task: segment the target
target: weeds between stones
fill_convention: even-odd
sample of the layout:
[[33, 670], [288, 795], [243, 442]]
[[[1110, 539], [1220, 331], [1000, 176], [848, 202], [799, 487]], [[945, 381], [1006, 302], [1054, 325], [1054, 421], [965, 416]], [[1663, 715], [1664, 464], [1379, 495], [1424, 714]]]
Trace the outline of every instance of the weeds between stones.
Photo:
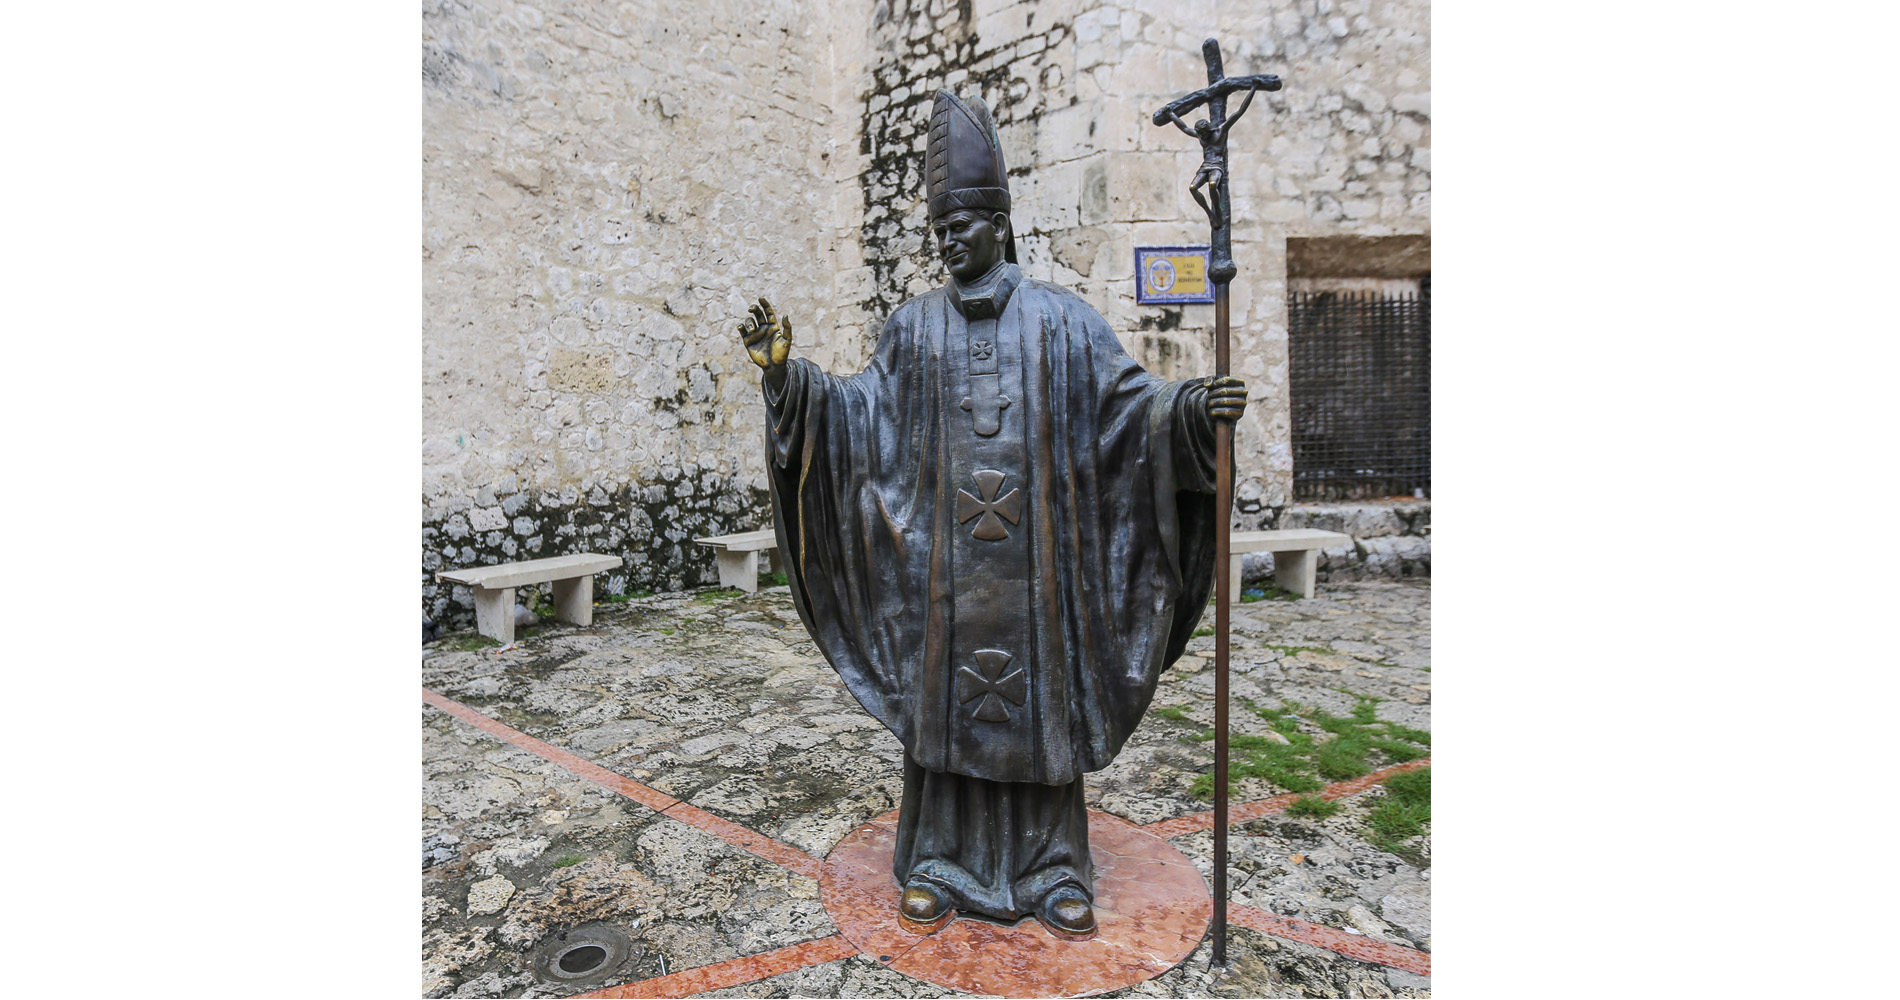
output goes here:
[[449, 639], [446, 643], [447, 648], [462, 652], [471, 652], [486, 648], [497, 647], [501, 645], [500, 641], [478, 634], [470, 634]]
[[759, 574], [758, 583], [761, 588], [772, 586], [788, 586], [788, 578], [784, 572], [775, 572], [766, 574]]
[[1339, 812], [1342, 807], [1339, 803], [1325, 800], [1315, 795], [1305, 795], [1298, 798], [1287, 807], [1287, 815], [1298, 816], [1308, 816], [1319, 819], [1327, 818]]
[[1215, 629], [1211, 627], [1201, 627], [1193, 631], [1192, 637], [1205, 637], [1214, 635]]
[[1155, 715], [1175, 722], [1191, 722], [1186, 705], [1178, 705], [1159, 706], [1153, 710]]
[[[1341, 781], [1369, 774], [1375, 767], [1421, 759], [1429, 754], [1430, 733], [1375, 718], [1377, 699], [1358, 695], [1350, 715], [1336, 716], [1320, 708], [1283, 701], [1280, 708], [1268, 708], [1242, 698], [1244, 706], [1268, 722], [1272, 731], [1287, 742], [1250, 734], [1230, 734], [1229, 794], [1235, 793], [1234, 780], [1255, 776], [1294, 793], [1303, 793], [1286, 808], [1289, 815], [1325, 819], [1339, 812], [1341, 805], [1309, 794], [1321, 790], [1327, 781]], [[1430, 819], [1430, 767], [1395, 775], [1384, 782], [1385, 797], [1365, 819], [1376, 848], [1406, 857], [1405, 842], [1420, 834]], [[1212, 798], [1214, 785], [1210, 772], [1197, 775], [1189, 790], [1196, 798]], [[1155, 713], [1180, 722], [1187, 713], [1179, 706], [1166, 706]], [[1194, 742], [1213, 741], [1212, 729], [1183, 739]], [[1302, 723], [1321, 732], [1301, 732]]]
[[581, 855], [569, 854], [561, 857], [552, 864], [555, 869], [569, 867], [580, 863], [583, 859]]
[[[1375, 718], [1377, 699], [1359, 697], [1349, 716], [1335, 716], [1322, 709], [1284, 701], [1277, 710], [1242, 699], [1248, 709], [1269, 722], [1270, 728], [1286, 742], [1250, 734], [1230, 735], [1229, 794], [1235, 793], [1234, 780], [1256, 776], [1294, 793], [1317, 792], [1329, 781], [1345, 780], [1369, 774], [1377, 763], [1401, 763], [1422, 758], [1429, 753], [1430, 733]], [[1189, 793], [1199, 798], [1212, 798], [1214, 787], [1211, 773], [1196, 776]], [[1215, 735], [1211, 729], [1185, 739], [1198, 742], [1212, 741]], [[1301, 731], [1301, 722], [1320, 730], [1322, 735]]]
[[1431, 817], [1430, 767], [1396, 775], [1384, 782], [1387, 797], [1368, 815], [1367, 822], [1375, 836], [1375, 846], [1389, 853], [1397, 853], [1404, 842], [1421, 833]]
[[1266, 648], [1274, 650], [1284, 656], [1289, 656], [1309, 652], [1327, 655], [1338, 655], [1335, 650], [1328, 647], [1310, 646], [1287, 646], [1268, 644], [1264, 644]]

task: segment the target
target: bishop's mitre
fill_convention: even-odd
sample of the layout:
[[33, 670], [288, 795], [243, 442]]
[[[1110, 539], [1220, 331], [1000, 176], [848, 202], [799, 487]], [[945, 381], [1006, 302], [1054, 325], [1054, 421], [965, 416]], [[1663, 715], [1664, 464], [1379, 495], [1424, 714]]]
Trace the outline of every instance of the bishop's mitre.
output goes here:
[[[928, 217], [933, 220], [960, 208], [1009, 213], [1011, 205], [1007, 174], [998, 136], [987, 106], [978, 97], [965, 102], [946, 89], [940, 89], [935, 96], [925, 153], [925, 170]], [[1017, 260], [1013, 224], [1006, 244], [1005, 259], [1013, 263]]]

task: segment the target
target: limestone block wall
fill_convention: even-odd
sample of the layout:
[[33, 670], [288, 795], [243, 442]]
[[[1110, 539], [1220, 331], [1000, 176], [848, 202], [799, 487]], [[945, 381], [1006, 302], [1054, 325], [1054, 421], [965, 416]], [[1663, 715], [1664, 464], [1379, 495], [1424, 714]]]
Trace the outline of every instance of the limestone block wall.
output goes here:
[[[434, 0], [423, 5], [423, 152], [422, 563], [425, 611], [456, 622], [468, 618], [467, 597], [433, 583], [435, 569], [590, 550], [624, 555], [627, 571], [603, 576], [604, 590], [692, 584], [712, 573], [711, 559], [690, 537], [769, 523], [756, 372], [742, 354], [733, 328], [765, 275], [778, 304], [810, 326], [830, 323], [832, 277], [841, 268], [827, 237], [840, 140], [833, 132], [829, 7], [784, 0], [720, 0], [684, 5], [659, 2]], [[825, 345], [807, 342], [807, 352], [828, 361]]]
[[1208, 33], [1222, 38], [1228, 74], [1279, 72], [1287, 89], [1259, 97], [1232, 139], [1235, 195], [1234, 367], [1256, 390], [1238, 437], [1240, 524], [1274, 526], [1291, 497], [1285, 304], [1288, 238], [1429, 234], [1429, 5], [1422, 0], [1048, 0], [710, 0], [692, 5], [602, 0], [430, 0], [423, 5], [422, 573], [425, 611], [451, 623], [467, 620], [466, 596], [432, 582], [435, 569], [586, 550], [622, 554], [627, 569], [600, 578], [604, 591], [713, 582], [712, 559], [689, 538], [768, 524], [758, 380], [733, 332], [751, 298], [767, 294], [794, 323], [796, 351], [835, 372], [857, 371], [892, 307], [944, 279], [925, 242], [921, 147], [931, 96], [940, 85], [985, 98], [996, 114], [1012, 175], [1019, 254], [1028, 274], [1071, 286], [1096, 306], [1146, 366], [1172, 379], [1212, 370], [1212, 306], [1136, 307], [1133, 246], [1205, 241], [1206, 223], [1184, 188], [1199, 162], [1193, 139], [1147, 120], [1155, 108], [1206, 80], [1198, 46]]
[[[1366, 501], [1291, 504], [1281, 513], [1281, 528], [1309, 528], [1340, 532], [1350, 536], [1350, 542], [1321, 551], [1316, 577], [1322, 582], [1391, 579], [1431, 576], [1431, 502], [1427, 500], [1374, 500]], [[1272, 579], [1274, 553], [1255, 553], [1244, 556], [1242, 576], [1250, 585]]]

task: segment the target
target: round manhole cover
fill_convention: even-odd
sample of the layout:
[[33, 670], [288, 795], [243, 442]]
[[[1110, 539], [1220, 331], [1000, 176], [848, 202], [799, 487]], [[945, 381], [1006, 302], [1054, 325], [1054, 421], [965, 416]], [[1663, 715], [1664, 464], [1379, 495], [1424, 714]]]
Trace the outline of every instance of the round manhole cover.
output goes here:
[[629, 936], [622, 928], [609, 924], [598, 923], [583, 925], [549, 937], [537, 949], [534, 965], [537, 975], [548, 981], [572, 983], [606, 976], [621, 965], [633, 952], [634, 946]]

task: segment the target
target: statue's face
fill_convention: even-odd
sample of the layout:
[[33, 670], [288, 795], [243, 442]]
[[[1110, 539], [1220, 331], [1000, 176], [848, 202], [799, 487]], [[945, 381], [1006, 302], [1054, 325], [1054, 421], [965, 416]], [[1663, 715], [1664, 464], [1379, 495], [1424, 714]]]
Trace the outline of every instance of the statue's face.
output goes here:
[[969, 281], [982, 277], [1005, 257], [1005, 244], [1008, 234], [1008, 216], [1003, 213], [969, 209], [958, 209], [932, 221], [932, 226], [946, 269], [959, 280]]

